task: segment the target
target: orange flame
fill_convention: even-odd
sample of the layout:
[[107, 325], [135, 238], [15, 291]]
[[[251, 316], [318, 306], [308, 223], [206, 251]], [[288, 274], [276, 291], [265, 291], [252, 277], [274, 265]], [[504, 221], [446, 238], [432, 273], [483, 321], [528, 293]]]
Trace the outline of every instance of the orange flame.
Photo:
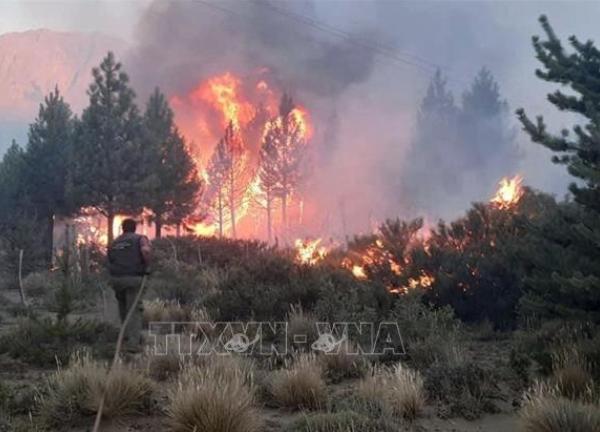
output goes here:
[[515, 207], [517, 205], [524, 193], [522, 186], [523, 178], [519, 175], [517, 175], [512, 178], [505, 177], [500, 180], [498, 189], [494, 197], [489, 201], [494, 205], [503, 210], [508, 210]]
[[307, 240], [297, 239], [295, 240], [296, 258], [297, 261], [302, 264], [314, 265], [320, 261], [324, 259], [328, 252], [327, 248], [323, 246], [319, 246], [322, 240], [321, 237], [317, 239], [313, 240], [305, 239]]

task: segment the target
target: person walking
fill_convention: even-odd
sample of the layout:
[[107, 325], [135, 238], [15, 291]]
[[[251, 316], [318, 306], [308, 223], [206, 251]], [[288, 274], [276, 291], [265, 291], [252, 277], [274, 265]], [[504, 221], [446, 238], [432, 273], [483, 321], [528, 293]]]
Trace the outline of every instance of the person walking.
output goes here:
[[[136, 233], [137, 223], [132, 219], [125, 219], [122, 223], [122, 234], [115, 239], [108, 247], [108, 265], [111, 278], [111, 284], [117, 299], [121, 324], [123, 324], [130, 309], [142, 284], [143, 277], [149, 273], [149, 267], [151, 256], [151, 247], [149, 239], [145, 236]], [[125, 330], [125, 336], [124, 340], [128, 351], [139, 351], [142, 347], [142, 306], [140, 302], [136, 307]]]

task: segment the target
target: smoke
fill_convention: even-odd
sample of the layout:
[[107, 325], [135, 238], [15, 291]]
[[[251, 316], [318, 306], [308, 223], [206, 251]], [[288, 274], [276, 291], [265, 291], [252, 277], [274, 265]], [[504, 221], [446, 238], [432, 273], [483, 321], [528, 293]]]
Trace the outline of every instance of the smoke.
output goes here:
[[[487, 2], [347, 2], [281, 2], [228, 0], [216, 2], [192, 1], [154, 2], [145, 11], [135, 31], [135, 45], [125, 62], [140, 95], [144, 98], [156, 84], [168, 94], [181, 94], [189, 91], [202, 79], [227, 70], [243, 76], [261, 68], [268, 68], [278, 87], [289, 92], [310, 111], [316, 131], [312, 144], [318, 155], [311, 183], [307, 186], [320, 204], [321, 222], [329, 234], [344, 235], [371, 229], [371, 225], [388, 217], [409, 215], [400, 183], [405, 156], [413, 138], [416, 112], [436, 67], [441, 68], [458, 103], [479, 69], [484, 65], [489, 68], [500, 85], [501, 96], [508, 100], [510, 110], [523, 105], [535, 114], [546, 114], [545, 94], [550, 90], [534, 77], [535, 60], [529, 37], [540, 32], [536, 19], [543, 12], [561, 9], [549, 3], [526, 4], [504, 3], [500, 6]], [[517, 139], [525, 154], [519, 170], [525, 171], [525, 183], [559, 192], [564, 190], [565, 174], [551, 165], [548, 156], [522, 136]], [[463, 182], [463, 189], [454, 192], [452, 208], [440, 214], [424, 215], [434, 220], [440, 216], [451, 216], [466, 208], [473, 199], [486, 200], [480, 184], [476, 195], [468, 186], [477, 178]], [[587, 14], [582, 3], [581, 11], [558, 14], [569, 34], [578, 31], [579, 18]], [[494, 165], [494, 171], [502, 171], [502, 160], [483, 161]], [[506, 165], [506, 175], [515, 174], [513, 165]], [[446, 158], [459, 158], [459, 154], [447, 153]], [[425, 182], [429, 173], [424, 171], [421, 175]]]

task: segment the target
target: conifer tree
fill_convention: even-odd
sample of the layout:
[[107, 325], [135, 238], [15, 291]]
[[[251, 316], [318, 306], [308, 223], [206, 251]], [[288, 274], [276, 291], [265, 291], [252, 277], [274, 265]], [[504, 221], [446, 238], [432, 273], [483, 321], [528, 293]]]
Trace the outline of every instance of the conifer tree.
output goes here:
[[[567, 165], [567, 171], [579, 181], [569, 186], [576, 202], [582, 206], [583, 214], [578, 217], [568, 216], [569, 212], [544, 227], [547, 240], [539, 253], [549, 253], [563, 255], [556, 262], [573, 262], [571, 266], [548, 269], [544, 272], [536, 273], [526, 281], [528, 292], [523, 303], [525, 308], [548, 316], [600, 320], [600, 211], [600, 68], [600, 52], [591, 41], [582, 42], [573, 35], [569, 39], [572, 51], [566, 50], [545, 16], [540, 16], [540, 22], [546, 36], [545, 40], [533, 36], [533, 44], [537, 57], [543, 68], [536, 70], [536, 75], [542, 80], [570, 88], [568, 93], [558, 90], [548, 95], [548, 99], [557, 109], [577, 114], [585, 123], [573, 126], [573, 135], [566, 129], [555, 135], [548, 131], [544, 120], [540, 115], [534, 123], [521, 108], [517, 114], [525, 130], [534, 142], [541, 144], [557, 154], [552, 158], [555, 163]], [[567, 260], [573, 253], [578, 253], [579, 259]], [[570, 234], [565, 237], [565, 223]]]
[[225, 130], [224, 137], [217, 143], [207, 169], [208, 179], [208, 194], [211, 206], [216, 211], [219, 227], [219, 235], [223, 237], [225, 221], [229, 221], [231, 228], [231, 234], [234, 239], [237, 234], [236, 228], [237, 216], [236, 211], [243, 202], [250, 178], [250, 171], [246, 153], [240, 133], [231, 122]]
[[279, 115], [267, 123], [262, 145], [259, 175], [263, 186], [271, 191], [273, 196], [279, 198], [281, 205], [281, 218], [284, 231], [287, 227], [287, 213], [290, 196], [297, 190], [305, 175], [306, 149], [306, 132], [305, 127], [295, 110], [294, 102], [289, 95], [284, 94], [280, 102]]
[[92, 71], [94, 81], [90, 86], [88, 92], [90, 100], [89, 106], [84, 110], [76, 131], [76, 141], [74, 148], [73, 196], [79, 206], [93, 206], [107, 218], [108, 242], [113, 241], [113, 217], [118, 213], [135, 214], [141, 210], [144, 197], [142, 184], [148, 173], [148, 166], [144, 164], [143, 149], [141, 144], [142, 132], [140, 116], [134, 100], [136, 95], [129, 85], [129, 78], [110, 51], [100, 65]]
[[44, 240], [44, 250], [46, 262], [50, 266], [53, 253], [53, 237], [54, 219], [56, 215], [68, 213], [67, 192], [67, 183], [73, 133], [73, 122], [70, 108], [64, 101], [58, 90], [57, 88], [45, 98], [44, 102], [40, 107], [38, 115], [34, 123], [30, 125], [28, 142], [26, 150], [23, 156], [23, 175], [26, 180], [25, 186], [27, 195], [38, 220], [45, 225], [42, 236]]
[[473, 190], [476, 194], [472, 199], [483, 199], [489, 192], [489, 187], [496, 184], [501, 177], [514, 172], [518, 164], [519, 156], [515, 141], [516, 136], [515, 132], [508, 122], [508, 103], [501, 98], [498, 84], [488, 69], [482, 68], [478, 73], [469, 89], [463, 94], [462, 105], [459, 118], [459, 139], [461, 147], [460, 155], [462, 163], [461, 171], [471, 171], [476, 172], [480, 182], [479, 190]]
[[154, 213], [155, 236], [160, 239], [163, 223], [178, 225], [195, 210], [201, 185], [194, 162], [186, 148], [185, 140], [176, 128], [173, 118], [173, 113], [165, 97], [157, 87], [148, 101], [143, 119], [144, 131], [144, 142], [146, 161], [149, 171], [145, 189], [147, 196], [144, 205]]
[[414, 140], [405, 160], [405, 165], [402, 171], [404, 194], [418, 212], [425, 211], [429, 214], [439, 216], [439, 212], [446, 208], [449, 195], [459, 189], [459, 171], [456, 157], [448, 157], [448, 153], [455, 154], [457, 147], [457, 131], [458, 109], [455, 104], [452, 93], [447, 89], [447, 84], [440, 70], [437, 70], [428, 87], [426, 95], [421, 104], [417, 117], [416, 132]]

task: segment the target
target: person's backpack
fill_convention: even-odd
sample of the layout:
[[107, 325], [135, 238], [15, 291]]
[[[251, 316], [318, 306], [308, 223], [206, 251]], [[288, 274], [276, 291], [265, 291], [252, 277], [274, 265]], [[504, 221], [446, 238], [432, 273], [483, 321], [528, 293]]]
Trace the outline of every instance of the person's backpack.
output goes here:
[[135, 233], [124, 233], [113, 241], [108, 250], [109, 271], [112, 276], [134, 276], [146, 274], [146, 267], [141, 250], [140, 244], [142, 236]]

